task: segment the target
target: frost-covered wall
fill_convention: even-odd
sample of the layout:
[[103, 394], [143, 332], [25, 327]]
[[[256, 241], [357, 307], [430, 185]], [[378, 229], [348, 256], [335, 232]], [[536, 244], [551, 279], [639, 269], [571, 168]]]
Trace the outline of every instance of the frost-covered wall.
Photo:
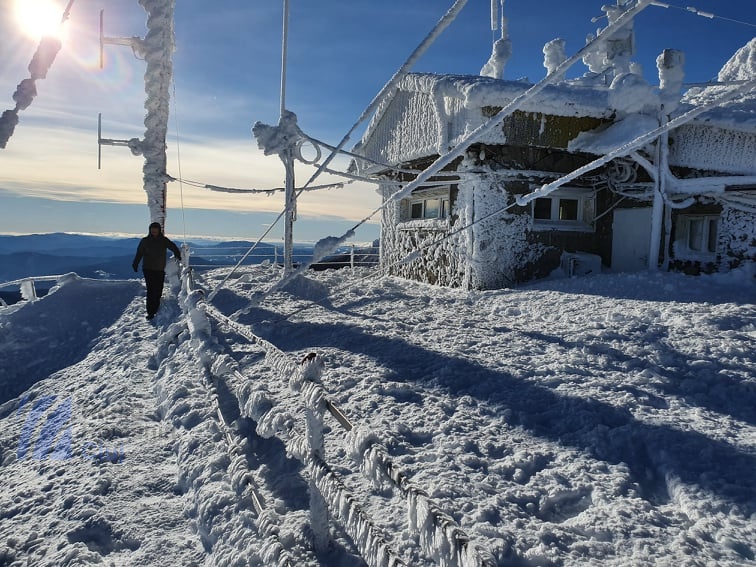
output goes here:
[[[557, 249], [541, 243], [532, 231], [532, 219], [528, 211], [516, 206], [516, 211], [506, 212], [480, 220], [514, 201], [518, 192], [522, 192], [523, 182], [506, 183], [500, 180], [492, 169], [488, 175], [481, 171], [489, 169], [472, 158], [464, 161], [459, 170], [463, 172], [468, 168], [477, 169], [477, 176], [461, 176], [451, 192], [451, 210], [448, 219], [408, 219], [409, 200], [390, 201], [383, 211], [381, 232], [382, 236], [382, 263], [392, 274], [427, 283], [469, 289], [496, 289], [509, 286], [525, 279], [538, 270], [538, 265], [550, 249], [556, 251], [552, 256], [559, 257]], [[396, 187], [385, 185], [383, 195], [385, 202], [396, 191]]]
[[[465, 266], [465, 274], [464, 287], [474, 289], [495, 289], [509, 286], [516, 283], [519, 274], [530, 264], [537, 262], [545, 249], [542, 245], [529, 241], [528, 235], [532, 222], [529, 214], [504, 212], [473, 225], [467, 232], [468, 236], [465, 250], [460, 249], [459, 254]], [[457, 208], [461, 218], [468, 224], [487, 216], [514, 202], [515, 195], [503, 182], [497, 181], [495, 176], [482, 174], [461, 183]], [[470, 161], [466, 161], [461, 168], [482, 168]]]
[[[469, 236], [466, 231], [449, 238], [445, 238], [449, 233], [466, 221], [454, 204], [451, 218], [438, 220], [432, 219], [404, 220], [402, 208], [407, 203], [399, 201], [392, 201], [383, 209], [381, 232], [381, 264], [388, 268], [389, 273], [409, 279], [445, 286], [460, 287], [469, 275], [466, 272], [465, 251], [469, 244]], [[397, 189], [396, 185], [384, 185], [382, 189], [383, 198], [386, 202]], [[406, 258], [421, 247], [425, 249], [424, 253], [412, 261], [404, 262]]]
[[669, 154], [669, 161], [670, 165], [736, 174], [749, 175], [756, 175], [756, 133], [752, 133], [701, 124], [689, 124], [672, 131], [670, 136], [671, 142]]
[[723, 257], [720, 263], [720, 269], [732, 269], [749, 262], [756, 267], [756, 212], [749, 212], [727, 207], [722, 212], [720, 223], [720, 240], [721, 252]]

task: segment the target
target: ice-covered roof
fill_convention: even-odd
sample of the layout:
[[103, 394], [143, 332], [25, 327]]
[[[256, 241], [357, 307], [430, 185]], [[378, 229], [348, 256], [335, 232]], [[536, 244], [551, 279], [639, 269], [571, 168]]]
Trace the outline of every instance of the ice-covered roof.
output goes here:
[[[502, 107], [533, 86], [529, 82], [503, 80], [480, 76], [423, 74], [409, 74], [400, 85], [400, 91], [426, 93], [434, 96], [461, 100], [465, 108]], [[524, 102], [520, 110], [560, 116], [578, 116], [607, 117], [612, 114], [608, 100], [608, 91], [562, 83], [557, 85], [549, 85], [540, 93]]]
[[[739, 50], [724, 64], [717, 77], [717, 81], [724, 84], [711, 86], [703, 88], [699, 87], [693, 88], [686, 92], [683, 97], [683, 103], [691, 105], [699, 105], [704, 104], [721, 95], [728, 88], [727, 84], [756, 79], [756, 38], [754, 38]], [[751, 133], [756, 133], [756, 87], [732, 101], [709, 111], [697, 119], [696, 123], [704, 123], [722, 128]]]
[[[363, 138], [358, 151], [370, 159], [385, 163], [399, 163], [444, 152], [486, 121], [491, 114], [484, 111], [488, 107], [498, 110], [528, 90], [533, 84], [520, 81], [510, 81], [478, 76], [425, 74], [408, 74], [399, 84], [395, 94], [386, 98], [379, 106]], [[564, 84], [547, 87], [521, 104], [519, 111], [566, 117], [612, 118], [614, 111], [610, 105], [611, 94], [608, 90]], [[490, 143], [502, 143], [506, 141], [500, 130], [479, 141]]]
[[[444, 153], [485, 122], [495, 111], [506, 106], [533, 86], [529, 82], [504, 80], [482, 76], [418, 73], [405, 76], [398, 85], [396, 93], [381, 102], [358, 150], [369, 158], [379, 162], [395, 164]], [[756, 77], [756, 37], [728, 60], [720, 72], [717, 85], [688, 90], [678, 106], [677, 99], [682, 77], [679, 69], [668, 69], [662, 80], [662, 88], [650, 84], [638, 74], [627, 72], [616, 75], [608, 87], [581, 79], [549, 85], [532, 96], [525, 96], [517, 110], [529, 113], [561, 117], [609, 119], [616, 122], [614, 127], [582, 135], [570, 144], [570, 150], [601, 154], [611, 151], [616, 145], [651, 131], [657, 126], [662, 101], [670, 102], [670, 94], [674, 99], [673, 118], [699, 105], [707, 105], [735, 86]], [[752, 149], [756, 139], [756, 88], [727, 103], [709, 110], [673, 131], [676, 142], [672, 157], [676, 165], [751, 174], [753, 170]], [[498, 144], [507, 142], [507, 133], [500, 130], [490, 131], [480, 142]]]

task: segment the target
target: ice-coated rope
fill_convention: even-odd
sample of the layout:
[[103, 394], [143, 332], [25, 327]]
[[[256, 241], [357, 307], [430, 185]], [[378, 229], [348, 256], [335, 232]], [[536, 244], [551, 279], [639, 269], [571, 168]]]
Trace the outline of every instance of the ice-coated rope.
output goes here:
[[718, 19], [752, 27], [756, 27], [756, 24], [741, 20], [717, 15], [711, 12], [701, 10], [691, 6], [683, 7], [668, 3], [656, 0], [652, 0], [651, 5], [666, 8], [673, 8], [700, 16], [709, 19]]
[[[225, 437], [230, 459], [228, 470], [233, 488], [237, 495], [248, 494], [258, 516], [256, 522], [258, 531], [264, 540], [262, 554], [267, 564], [279, 567], [295, 567], [298, 563], [286, 549], [278, 537], [278, 524], [275, 512], [270, 507], [266, 507], [253, 476], [249, 469], [246, 457], [239, 443], [234, 440], [229, 426], [221, 410], [215, 383], [210, 383], [210, 397], [218, 418], [217, 425]], [[213, 358], [200, 357], [200, 362], [207, 370], [209, 375], [221, 378], [235, 367], [235, 362], [224, 355], [219, 354], [210, 334], [207, 307], [202, 295], [194, 290], [189, 270], [182, 277], [183, 292], [180, 296], [180, 304], [192, 339], [203, 344], [206, 351], [214, 354]]]

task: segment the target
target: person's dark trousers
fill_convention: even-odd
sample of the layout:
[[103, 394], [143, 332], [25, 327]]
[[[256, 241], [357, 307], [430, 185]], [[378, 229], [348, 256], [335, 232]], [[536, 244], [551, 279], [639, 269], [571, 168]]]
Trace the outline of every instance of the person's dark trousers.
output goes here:
[[162, 271], [143, 269], [147, 291], [146, 304], [147, 313], [148, 317], [153, 317], [159, 309], [165, 277], [165, 272]]

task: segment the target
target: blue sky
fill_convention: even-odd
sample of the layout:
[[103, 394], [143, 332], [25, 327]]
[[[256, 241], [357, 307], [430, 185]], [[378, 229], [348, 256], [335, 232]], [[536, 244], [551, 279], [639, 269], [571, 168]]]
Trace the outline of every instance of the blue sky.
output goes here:
[[[97, 170], [96, 113], [103, 112], [103, 137], [122, 139], [144, 136], [144, 65], [125, 47], [107, 46], [105, 69], [98, 69], [98, 11], [105, 6], [105, 35], [115, 37], [143, 36], [147, 15], [136, 0], [76, 0], [65, 28], [64, 46], [45, 80], [37, 82], [38, 96], [24, 112], [8, 147], [0, 151], [0, 233], [21, 233], [57, 231], [141, 234], [149, 221], [141, 175], [142, 160], [123, 148], [103, 147], [103, 170]], [[282, 1], [268, 0], [176, 0], [175, 91], [169, 137], [169, 174], [214, 185], [263, 188], [282, 186], [284, 174], [279, 158], [263, 156], [249, 130], [255, 121], [276, 124], [279, 115]], [[286, 107], [298, 115], [300, 128], [314, 137], [336, 145], [370, 101], [449, 7], [453, 0], [319, 0], [291, 0], [291, 10]], [[666, 47], [686, 52], [686, 81], [700, 82], [712, 79], [730, 55], [756, 35], [756, 28], [729, 20], [756, 23], [756, 0], [669, 0], [675, 8], [648, 7], [636, 20], [637, 56], [647, 79], [656, 84], [655, 57]], [[566, 40], [568, 54], [574, 53], [605, 20], [592, 23], [591, 17], [601, 16], [601, 0], [506, 0], [504, 7], [514, 51], [504, 78], [540, 80], [544, 75], [542, 45], [557, 36]], [[232, 196], [170, 183], [167, 233], [257, 239], [283, 207], [283, 196]], [[476, 75], [487, 59], [497, 33], [490, 30], [490, 0], [472, 0], [413, 70]], [[303, 242], [341, 234], [380, 204], [373, 188], [350, 184], [344, 188], [304, 194], [300, 202], [294, 238]], [[27, 66], [38, 44], [15, 19], [15, 0], [0, 0], [0, 110], [13, 107], [12, 95], [19, 81], [28, 76]], [[358, 231], [356, 241], [370, 241], [378, 236], [378, 225], [372, 222]], [[719, 17], [704, 18], [684, 9], [688, 5]], [[300, 183], [308, 179], [313, 169], [299, 168], [296, 176]], [[575, 65], [568, 77], [585, 73], [585, 66]], [[271, 239], [281, 238], [282, 228], [272, 230]], [[62, 14], [66, 0], [56, 1]], [[361, 129], [347, 145], [358, 142]]]

